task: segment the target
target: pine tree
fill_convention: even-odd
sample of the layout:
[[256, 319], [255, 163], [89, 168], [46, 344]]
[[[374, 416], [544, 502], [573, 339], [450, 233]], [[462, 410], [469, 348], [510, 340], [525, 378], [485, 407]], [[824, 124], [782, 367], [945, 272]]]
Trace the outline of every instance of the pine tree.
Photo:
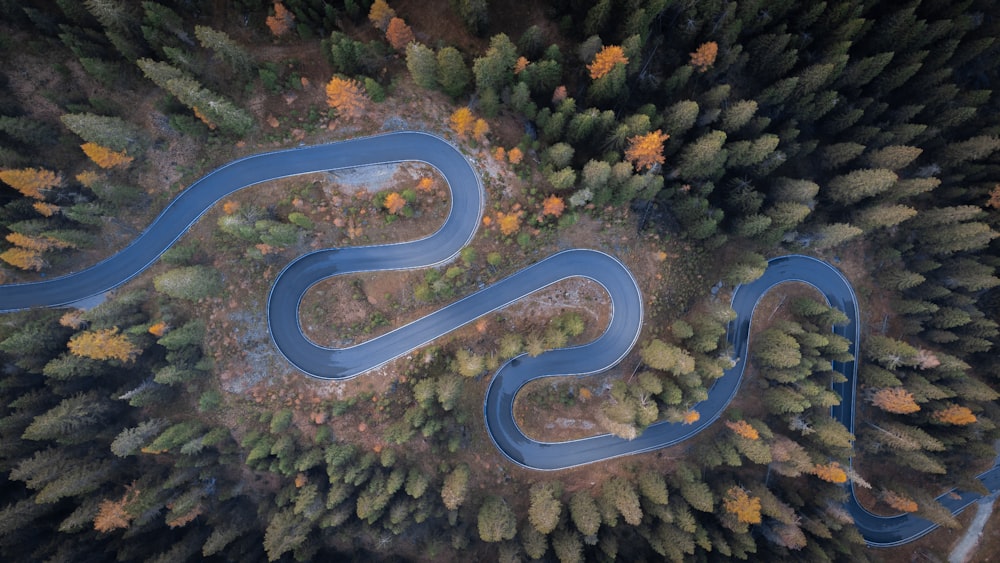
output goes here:
[[602, 497], [622, 515], [626, 522], [631, 525], [637, 526], [641, 523], [643, 515], [639, 497], [633, 485], [625, 479], [615, 476], [606, 481], [602, 488]]

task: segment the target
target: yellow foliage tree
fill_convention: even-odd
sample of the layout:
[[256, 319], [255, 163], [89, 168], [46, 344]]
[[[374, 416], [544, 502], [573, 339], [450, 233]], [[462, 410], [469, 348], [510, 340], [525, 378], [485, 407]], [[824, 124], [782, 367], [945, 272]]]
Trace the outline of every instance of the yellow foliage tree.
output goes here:
[[501, 146], [497, 146], [493, 151], [493, 155], [494, 159], [501, 162], [506, 159], [506, 150]]
[[399, 51], [405, 50], [406, 46], [410, 43], [414, 42], [415, 38], [411, 28], [407, 25], [403, 19], [394, 16], [390, 21], [386, 30], [386, 37], [392, 47]]
[[656, 164], [663, 164], [665, 160], [663, 154], [663, 144], [670, 137], [659, 130], [642, 135], [637, 135], [629, 138], [630, 144], [625, 154], [626, 160], [633, 161], [638, 170], [647, 169], [651, 168]]
[[625, 56], [623, 48], [619, 46], [611, 45], [603, 47], [601, 51], [596, 54], [594, 59], [587, 67], [591, 78], [596, 80], [606, 75], [613, 69], [616, 64], [627, 64], [630, 60]]
[[16, 232], [12, 232], [5, 237], [7, 241], [19, 247], [39, 252], [44, 252], [51, 249], [60, 249], [69, 247], [70, 245], [66, 243], [50, 237], [40, 236], [38, 237], [26, 235]]
[[750, 524], [760, 524], [762, 520], [761, 515], [761, 498], [750, 496], [743, 488], [734, 486], [727, 491], [723, 501], [724, 507], [726, 511], [737, 516], [738, 520], [743, 523]]
[[46, 217], [51, 217], [60, 210], [60, 206], [42, 201], [38, 201], [33, 204], [33, 208], [40, 214]]
[[514, 147], [507, 151], [507, 157], [510, 163], [516, 165], [520, 163], [523, 159], [523, 153], [518, 147]]
[[912, 394], [902, 387], [882, 388], [874, 394], [872, 398], [872, 403], [887, 412], [898, 414], [907, 414], [919, 411], [921, 407], [916, 403]]
[[118, 333], [120, 329], [116, 328], [78, 333], [68, 342], [68, 348], [73, 355], [99, 360], [115, 359], [125, 362], [130, 362], [140, 353], [140, 349], [129, 340], [126, 335]]
[[87, 170], [80, 173], [75, 177], [77, 181], [86, 187], [91, 188], [95, 185], [96, 182], [100, 179], [101, 175], [96, 172], [91, 170]]
[[280, 37], [290, 30], [294, 21], [294, 15], [287, 10], [281, 2], [274, 3], [274, 14], [267, 17], [265, 22], [267, 26], [274, 35]]
[[119, 166], [126, 166], [131, 163], [134, 159], [128, 156], [125, 151], [119, 152], [115, 151], [92, 142], [88, 142], [81, 145], [82, 149], [88, 157], [100, 167], [106, 169], [113, 168]]
[[0, 179], [26, 196], [40, 200], [45, 198], [43, 191], [59, 186], [62, 182], [62, 176], [46, 169], [27, 168], [23, 169], [13, 169], [0, 171]]
[[18, 247], [14, 247], [0, 253], [0, 259], [9, 264], [23, 270], [32, 270], [39, 271], [46, 265], [38, 251]]
[[915, 501], [905, 496], [892, 491], [886, 490], [881, 494], [880, 499], [893, 508], [908, 513], [916, 512], [920, 506]]
[[686, 411], [683, 417], [683, 424], [692, 424], [700, 420], [700, 413], [693, 409]]
[[152, 335], [158, 337], [162, 337], [165, 333], [168, 326], [164, 321], [159, 321], [149, 327], [148, 332]]
[[453, 112], [449, 119], [449, 123], [453, 131], [455, 131], [459, 136], [464, 138], [472, 129], [475, 123], [475, 119], [471, 111], [466, 107], [462, 107]]
[[543, 201], [542, 212], [542, 216], [549, 215], [559, 217], [563, 213], [565, 206], [563, 199], [554, 195], [550, 195]]
[[956, 405], [951, 405], [946, 408], [935, 412], [933, 416], [937, 421], [947, 424], [962, 426], [975, 423], [977, 419], [975, 415], [967, 407]]
[[76, 330], [80, 328], [85, 324], [85, 320], [83, 318], [83, 310], [75, 309], [66, 313], [60, 317], [59, 322], [60, 325], [66, 327]]
[[326, 87], [327, 101], [328, 105], [337, 110], [338, 115], [351, 119], [359, 117], [363, 114], [366, 97], [364, 89], [356, 80], [341, 78], [334, 76]]
[[396, 215], [406, 206], [407, 202], [398, 192], [391, 192], [386, 197], [383, 203], [383, 207], [391, 214]]
[[819, 478], [826, 481], [839, 484], [847, 482], [847, 473], [841, 468], [839, 463], [834, 461], [826, 465], [818, 464], [814, 466], [813, 473]]
[[434, 183], [433, 179], [429, 177], [424, 177], [420, 179], [417, 185], [417, 190], [421, 192], [427, 193], [431, 191], [433, 187]]
[[197, 118], [201, 121], [211, 130], [215, 130], [218, 126], [213, 122], [206, 116], [202, 113], [197, 106], [192, 107], [193, 112]]
[[389, 7], [385, 0], [375, 0], [371, 6], [368, 17], [372, 24], [381, 31], [386, 31], [391, 21], [396, 15], [395, 11]]
[[479, 142], [483, 142], [486, 140], [486, 136], [489, 132], [490, 128], [487, 122], [484, 119], [480, 118], [475, 121], [473, 126], [472, 133], [474, 138]]
[[497, 212], [496, 214], [499, 227], [502, 234], [508, 236], [518, 231], [520, 227], [522, 212], [520, 211], [516, 211], [509, 213]]
[[696, 51], [690, 54], [690, 63], [694, 68], [700, 72], [704, 72], [715, 63], [718, 52], [718, 44], [715, 42], [708, 42], [699, 46]]
[[759, 440], [759, 432], [752, 426], [744, 420], [740, 420], [738, 421], [726, 421], [725, 425], [738, 435], [749, 440]]

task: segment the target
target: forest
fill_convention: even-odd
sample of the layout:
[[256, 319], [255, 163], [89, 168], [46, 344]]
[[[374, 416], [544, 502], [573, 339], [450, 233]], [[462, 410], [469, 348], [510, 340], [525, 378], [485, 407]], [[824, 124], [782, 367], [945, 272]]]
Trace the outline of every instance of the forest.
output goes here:
[[[535, 3], [494, 0], [41, 0], [0, 0], [0, 284], [36, 281], [78, 271], [125, 247], [186, 187], [215, 168], [248, 154], [407, 129], [430, 131], [458, 145], [482, 175], [488, 198], [479, 234], [453, 263], [393, 278], [347, 277], [306, 296], [299, 312], [308, 337], [338, 347], [363, 341], [452, 302], [562, 248], [581, 244], [618, 255], [636, 273], [646, 302], [644, 330], [633, 354], [609, 374], [526, 389], [515, 410], [518, 421], [543, 436], [552, 411], [591, 417], [591, 432], [634, 438], [655, 421], [696, 422], [699, 403], [734, 360], [725, 340], [733, 288], [761, 277], [771, 257], [800, 252], [840, 266], [857, 290], [863, 320], [857, 358], [831, 329], [847, 316], [803, 287], [790, 288], [760, 308], [741, 394], [712, 428], [676, 447], [557, 472], [524, 470], [497, 453], [483, 427], [483, 395], [493, 373], [507, 359], [586, 342], [604, 330], [607, 313], [585, 286], [559, 286], [544, 298], [565, 301], [523, 318], [514, 310], [497, 313], [345, 385], [310, 380], [283, 361], [267, 336], [263, 305], [275, 276], [291, 259], [317, 248], [397, 242], [428, 234], [448, 211], [448, 191], [435, 171], [415, 166], [349, 176], [317, 175], [249, 188], [213, 209], [145, 273], [88, 306], [7, 312], [0, 317], [0, 556], [9, 561], [308, 561], [312, 560], [517, 561], [888, 561], [903, 557], [901, 550], [867, 548], [843, 505], [850, 484], [867, 510], [884, 515], [914, 513], [951, 531], [962, 524], [934, 498], [952, 488], [985, 492], [976, 477], [997, 458], [1000, 313], [1000, 151], [1000, 8], [990, 0], [544, 0]], [[860, 362], [854, 434], [829, 415], [841, 402], [834, 363]]]

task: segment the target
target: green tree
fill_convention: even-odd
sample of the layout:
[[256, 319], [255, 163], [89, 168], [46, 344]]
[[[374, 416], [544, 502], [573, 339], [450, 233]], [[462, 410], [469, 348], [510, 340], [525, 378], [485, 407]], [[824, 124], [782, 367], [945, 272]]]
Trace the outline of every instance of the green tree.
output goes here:
[[206, 26], [195, 26], [195, 34], [202, 46], [207, 49], [211, 50], [219, 57], [239, 76], [248, 77], [253, 71], [256, 65], [252, 55], [241, 46], [226, 33]]
[[64, 114], [60, 118], [64, 125], [87, 142], [92, 142], [119, 152], [124, 151], [134, 154], [140, 152], [143, 136], [139, 129], [121, 118], [97, 115], [88, 113], [80, 114]]
[[480, 508], [478, 515], [478, 528], [480, 537], [483, 541], [493, 543], [514, 538], [517, 532], [516, 517], [503, 498], [493, 495], [488, 495]]
[[550, 534], [558, 525], [562, 509], [560, 498], [562, 491], [561, 482], [537, 482], [529, 490], [530, 499], [529, 520], [536, 529], [543, 534]]
[[457, 466], [445, 479], [441, 492], [441, 496], [445, 506], [449, 510], [456, 510], [465, 502], [468, 489], [468, 482], [470, 475], [469, 466], [463, 463]]
[[595, 537], [601, 525], [601, 515], [593, 498], [587, 491], [579, 491], [571, 497], [569, 505], [569, 514], [574, 524], [581, 534], [588, 537]]
[[453, 47], [444, 47], [437, 52], [437, 80], [443, 91], [454, 98], [464, 94], [471, 80], [472, 76], [460, 52]]
[[491, 38], [489, 48], [483, 56], [475, 59], [472, 71], [475, 77], [476, 89], [481, 92], [487, 89], [491, 89], [498, 92], [512, 83], [514, 66], [517, 59], [517, 50], [506, 34], [500, 33]]
[[852, 204], [862, 200], [888, 191], [899, 177], [889, 169], [863, 169], [853, 171], [847, 174], [836, 177], [829, 181], [827, 193], [833, 201], [844, 204]]
[[203, 266], [190, 266], [170, 270], [159, 275], [154, 278], [154, 286], [156, 290], [174, 298], [195, 301], [218, 295], [222, 289], [221, 276], [217, 270]]
[[721, 131], [710, 131], [685, 147], [680, 156], [676, 171], [682, 179], [689, 180], [711, 178], [722, 172], [729, 151], [722, 149], [727, 137], [725, 133]]
[[427, 89], [434, 89], [437, 85], [438, 64], [436, 56], [433, 50], [422, 44], [417, 42], [412, 42], [406, 46], [406, 63], [408, 71], [416, 84]]

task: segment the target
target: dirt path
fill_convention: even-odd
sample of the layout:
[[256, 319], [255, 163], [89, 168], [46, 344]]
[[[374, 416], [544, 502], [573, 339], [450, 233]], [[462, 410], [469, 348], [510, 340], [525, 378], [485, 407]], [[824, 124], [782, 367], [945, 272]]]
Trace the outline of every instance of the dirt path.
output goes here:
[[964, 563], [969, 560], [976, 550], [983, 533], [984, 526], [992, 514], [994, 504], [1000, 492], [994, 492], [994, 493], [979, 500], [976, 506], [977, 511], [975, 516], [961, 540], [956, 544], [949, 555], [948, 559], [949, 563]]

